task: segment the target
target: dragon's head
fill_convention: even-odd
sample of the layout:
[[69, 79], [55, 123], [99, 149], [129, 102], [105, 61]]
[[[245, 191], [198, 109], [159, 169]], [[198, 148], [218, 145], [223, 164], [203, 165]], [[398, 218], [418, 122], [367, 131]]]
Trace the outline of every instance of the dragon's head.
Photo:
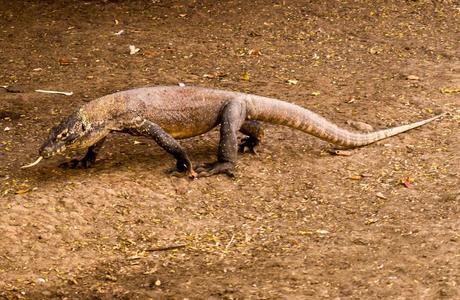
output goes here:
[[39, 155], [44, 158], [48, 158], [56, 154], [61, 153], [67, 149], [81, 149], [89, 147], [98, 141], [106, 135], [106, 132], [103, 128], [103, 124], [92, 124], [88, 119], [84, 111], [82, 109], [72, 114], [61, 122], [60, 124], [52, 128], [47, 139], [43, 144], [39, 150]]

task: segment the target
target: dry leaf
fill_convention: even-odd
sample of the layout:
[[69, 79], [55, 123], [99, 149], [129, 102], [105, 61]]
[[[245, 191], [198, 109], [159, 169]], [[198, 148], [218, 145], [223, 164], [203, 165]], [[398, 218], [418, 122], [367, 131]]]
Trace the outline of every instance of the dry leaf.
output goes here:
[[260, 50], [258, 49], [250, 49], [248, 52], [249, 55], [256, 56], [260, 56], [262, 54]]
[[16, 191], [15, 190], [15, 194], [20, 195], [20, 194], [24, 194], [30, 191], [30, 188], [26, 188], [24, 189], [20, 189]]
[[141, 50], [133, 45], [129, 45], [130, 55], [133, 55], [139, 52]]
[[117, 278], [115, 276], [108, 274], [106, 274], [105, 276], [105, 280], [106, 279], [110, 281], [114, 281], [113, 282], [117, 281]]
[[382, 52], [382, 49], [375, 47], [373, 47], [369, 49], [369, 53], [372, 54], [378, 54]]
[[60, 65], [63, 66], [72, 64], [76, 62], [77, 62], [78, 59], [73, 57], [74, 58], [63, 57], [65, 58], [59, 58], [59, 60], [58, 60]]
[[245, 81], [249, 81], [250, 77], [249, 73], [245, 71], [242, 75], [241, 73], [240, 79]]
[[384, 193], [379, 192], [377, 194], [376, 192], [376, 197], [380, 198], [381, 199], [388, 199], [382, 194]]
[[378, 219], [372, 218], [368, 219], [367, 219], [364, 224], [367, 225], [368, 225], [378, 222]]
[[402, 185], [403, 185], [407, 188], [413, 187], [412, 186], [415, 181], [415, 179], [411, 177], [407, 177], [401, 180]]
[[407, 78], [407, 80], [420, 80], [420, 77], [419, 77], [415, 75], [408, 75]]
[[460, 87], [456, 87], [458, 88], [449, 89], [451, 88], [441, 88], [441, 93], [446, 94], [459, 93], [460, 91]]
[[157, 56], [157, 53], [155, 51], [151, 50], [143, 50], [142, 55], [146, 57], [151, 58]]

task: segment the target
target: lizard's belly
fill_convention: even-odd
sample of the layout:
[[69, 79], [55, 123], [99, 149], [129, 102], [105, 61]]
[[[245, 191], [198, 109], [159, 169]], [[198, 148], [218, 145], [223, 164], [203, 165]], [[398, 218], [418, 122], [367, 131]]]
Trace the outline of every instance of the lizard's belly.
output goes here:
[[180, 97], [176, 95], [173, 97], [165, 97], [161, 99], [153, 107], [147, 107], [145, 117], [159, 126], [174, 138], [181, 139], [196, 136], [205, 133], [209, 131], [219, 124], [220, 116], [220, 111], [223, 104], [223, 100], [217, 99], [204, 95], [191, 95], [187, 94]]
[[167, 118], [163, 120], [158, 120], [157, 123], [162, 129], [173, 137], [178, 139], [182, 139], [196, 136], [207, 132], [211, 130], [219, 124], [217, 114], [213, 116], [196, 116], [191, 115], [184, 118], [180, 118], [173, 120], [171, 118]]
[[199, 128], [185, 128], [187, 127], [179, 128], [164, 128], [165, 131], [173, 137], [177, 139], [183, 139], [192, 137], [203, 134], [213, 129], [216, 126], [211, 126], [213, 127]]

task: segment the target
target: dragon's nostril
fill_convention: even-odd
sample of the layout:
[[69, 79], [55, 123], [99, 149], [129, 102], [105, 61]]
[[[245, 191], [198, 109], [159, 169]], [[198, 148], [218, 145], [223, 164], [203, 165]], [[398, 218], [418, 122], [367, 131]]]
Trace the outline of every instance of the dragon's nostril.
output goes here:
[[51, 148], [44, 146], [39, 150], [39, 155], [45, 157], [43, 158], [48, 158], [52, 156], [53, 154], [53, 152]]

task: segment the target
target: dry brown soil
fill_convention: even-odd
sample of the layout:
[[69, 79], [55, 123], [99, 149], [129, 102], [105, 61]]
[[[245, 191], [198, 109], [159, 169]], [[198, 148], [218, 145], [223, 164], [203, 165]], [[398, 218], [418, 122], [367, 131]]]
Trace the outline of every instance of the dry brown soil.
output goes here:
[[[458, 299], [460, 279], [459, 144], [460, 100], [460, 1], [162, 1], [0, 1], [0, 84], [11, 87], [0, 92], [0, 298], [15, 299]], [[175, 162], [151, 140], [123, 135], [112, 135], [93, 169], [63, 170], [58, 164], [83, 153], [67, 153], [23, 171], [19, 167], [34, 160], [49, 128], [83, 103], [106, 94], [135, 87], [182, 83], [247, 92], [274, 97], [305, 106], [348, 129], [347, 120], [362, 121], [379, 128], [416, 121], [446, 110], [447, 117], [416, 130], [353, 151], [349, 157], [328, 155], [330, 145], [303, 133], [269, 125], [259, 155], [240, 154], [236, 179], [219, 176], [195, 180], [173, 177], [166, 172]], [[215, 159], [218, 130], [182, 142], [196, 164]], [[73, 96], [41, 94], [34, 89], [73, 91]], [[141, 51], [130, 56], [129, 45], [135, 45]], [[157, 249], [171, 245], [182, 246], [176, 249]]]

